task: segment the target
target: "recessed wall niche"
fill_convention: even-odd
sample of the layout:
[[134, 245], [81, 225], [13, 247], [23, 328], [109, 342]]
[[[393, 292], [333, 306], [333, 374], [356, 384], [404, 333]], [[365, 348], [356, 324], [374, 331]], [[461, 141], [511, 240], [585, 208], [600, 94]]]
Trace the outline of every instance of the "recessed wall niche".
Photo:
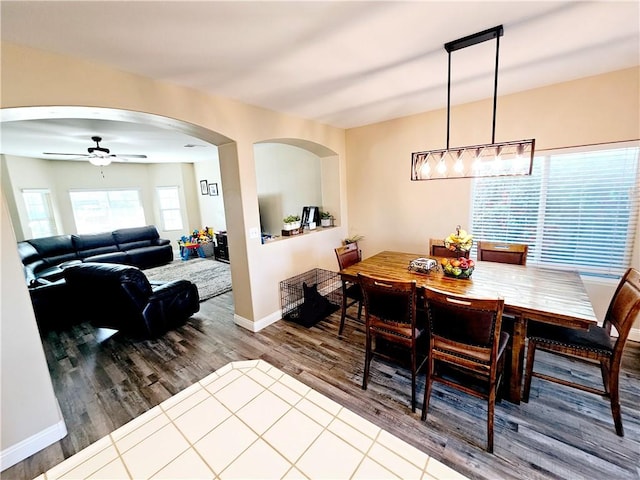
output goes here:
[[289, 215], [302, 215], [303, 206], [317, 206], [334, 214], [337, 220], [340, 202], [339, 193], [339, 183], [338, 158], [335, 152], [315, 143], [291, 139], [263, 142], [254, 144], [254, 152], [256, 176], [256, 185], [262, 234], [280, 235], [283, 224], [283, 218]]

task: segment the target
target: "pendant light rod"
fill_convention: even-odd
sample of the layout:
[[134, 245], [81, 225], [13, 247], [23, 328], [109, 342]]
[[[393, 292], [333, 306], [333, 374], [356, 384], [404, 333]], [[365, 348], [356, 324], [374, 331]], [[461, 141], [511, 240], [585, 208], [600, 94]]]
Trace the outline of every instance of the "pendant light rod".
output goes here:
[[494, 82], [493, 115], [492, 122], [492, 139], [491, 143], [495, 143], [495, 132], [496, 118], [497, 96], [498, 70], [499, 60], [499, 37], [503, 35], [504, 31], [503, 26], [501, 25], [449, 42], [445, 43], [444, 47], [448, 54], [448, 71], [447, 94], [447, 131], [446, 148], [449, 149], [450, 145], [450, 100], [451, 78], [451, 52], [455, 51], [484, 42], [489, 40], [496, 39], [496, 52]]

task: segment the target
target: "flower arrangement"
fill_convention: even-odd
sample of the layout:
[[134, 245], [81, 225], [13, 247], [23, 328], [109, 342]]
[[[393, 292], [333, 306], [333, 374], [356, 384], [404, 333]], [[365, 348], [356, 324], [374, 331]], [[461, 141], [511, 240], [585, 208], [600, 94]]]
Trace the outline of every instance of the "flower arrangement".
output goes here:
[[456, 252], [468, 252], [472, 248], [473, 242], [473, 236], [466, 231], [462, 229], [460, 225], [457, 225], [455, 232], [450, 234], [444, 241], [445, 247], [450, 250]]

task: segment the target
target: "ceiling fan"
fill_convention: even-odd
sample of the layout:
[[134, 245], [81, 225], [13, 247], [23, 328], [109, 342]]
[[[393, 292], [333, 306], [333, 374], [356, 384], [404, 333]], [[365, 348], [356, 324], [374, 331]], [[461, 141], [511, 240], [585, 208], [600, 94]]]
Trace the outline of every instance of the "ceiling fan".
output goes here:
[[108, 166], [114, 159], [119, 158], [125, 160], [133, 158], [147, 158], [147, 155], [129, 154], [110, 154], [110, 149], [100, 146], [99, 144], [103, 139], [99, 136], [92, 136], [91, 139], [96, 143], [96, 147], [90, 147], [86, 150], [89, 152], [85, 154], [67, 153], [43, 152], [44, 155], [73, 156], [79, 159], [88, 159], [91, 164], [98, 166]]

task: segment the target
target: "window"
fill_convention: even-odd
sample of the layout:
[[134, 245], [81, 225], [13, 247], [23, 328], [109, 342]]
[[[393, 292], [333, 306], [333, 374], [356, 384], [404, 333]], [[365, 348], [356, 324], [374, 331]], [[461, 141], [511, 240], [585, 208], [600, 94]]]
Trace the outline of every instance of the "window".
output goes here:
[[182, 230], [183, 226], [182, 217], [180, 209], [179, 191], [177, 186], [171, 186], [167, 187], [157, 187], [158, 202], [161, 216], [163, 223], [163, 230], [167, 231], [172, 230]]
[[543, 152], [534, 157], [532, 176], [479, 178], [474, 181], [472, 213], [472, 230], [475, 239], [529, 244], [528, 263], [560, 268], [574, 268], [585, 274], [608, 276], [620, 276], [630, 264], [638, 221], [639, 150], [638, 146], [606, 146]]
[[31, 238], [40, 238], [55, 235], [58, 233], [53, 212], [50, 195], [50, 191], [46, 189], [23, 189], [22, 194], [26, 209]]
[[103, 191], [71, 191], [70, 196], [77, 232], [82, 234], [109, 231], [119, 228], [142, 226], [146, 224], [138, 190], [107, 190]]

